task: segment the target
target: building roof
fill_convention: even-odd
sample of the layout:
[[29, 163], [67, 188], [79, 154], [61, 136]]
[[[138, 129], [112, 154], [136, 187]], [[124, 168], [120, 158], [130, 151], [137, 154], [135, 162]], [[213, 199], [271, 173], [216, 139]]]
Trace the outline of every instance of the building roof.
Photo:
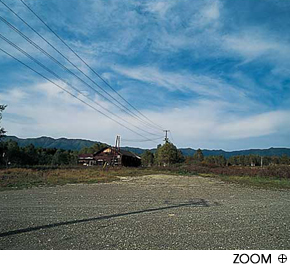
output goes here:
[[93, 154], [79, 154], [78, 157], [80, 159], [93, 159]]
[[133, 153], [127, 150], [125, 150], [121, 149], [120, 152], [122, 155], [131, 156], [141, 159], [140, 157]]
[[93, 156], [95, 156], [101, 153], [108, 148], [111, 148], [116, 150], [118, 154], [120, 154], [124, 156], [127, 156], [136, 158], [141, 159], [140, 157], [133, 153], [129, 151], [121, 149], [117, 149], [117, 151], [115, 147], [106, 147], [93, 154]]
[[141, 158], [132, 152], [126, 150], [120, 149], [120, 151], [119, 152], [123, 155], [134, 157], [139, 158], [139, 159]]

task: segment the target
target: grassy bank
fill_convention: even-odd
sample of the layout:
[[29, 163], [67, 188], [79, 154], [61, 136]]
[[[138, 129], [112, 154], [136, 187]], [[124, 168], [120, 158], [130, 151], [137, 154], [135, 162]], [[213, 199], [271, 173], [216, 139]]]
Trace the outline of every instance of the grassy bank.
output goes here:
[[48, 186], [63, 185], [71, 183], [100, 183], [116, 181], [123, 176], [130, 177], [157, 174], [173, 174], [179, 176], [185, 175], [190, 176], [198, 176], [216, 178], [227, 182], [264, 188], [286, 189], [290, 189], [290, 166], [260, 168], [238, 167], [208, 167], [197, 165], [177, 165], [172, 167], [140, 168], [112, 168], [102, 169], [98, 167], [51, 168], [47, 167], [23, 168], [0, 169], [0, 190], [29, 188], [35, 186]]
[[0, 169], [0, 190], [17, 189], [30, 188], [34, 186], [50, 186], [70, 184], [77, 183], [102, 183], [116, 181], [122, 176], [138, 176], [142, 175], [155, 174], [156, 170], [152, 169], [134, 168], [111, 168], [103, 170], [103, 169], [97, 167], [93, 167], [63, 168], [22, 168]]
[[288, 180], [290, 179], [270, 177], [272, 178], [267, 177], [263, 177], [257, 176], [253, 177], [247, 176], [235, 176], [219, 175], [200, 173], [199, 176], [206, 177], [214, 178], [230, 183], [234, 183], [243, 185], [248, 186], [261, 188], [268, 189], [290, 189], [290, 180]]
[[103, 174], [100, 172], [92, 170], [70, 169], [56, 169], [40, 170], [30, 169], [14, 168], [12, 169], [0, 170], [0, 190], [29, 188], [35, 186], [47, 186], [62, 185], [70, 183], [92, 183], [109, 182], [119, 179], [113, 176]]
[[263, 188], [286, 189], [290, 189], [290, 166], [284, 165], [269, 166], [261, 168], [262, 167], [244, 167], [240, 166], [224, 167], [220, 167], [209, 165], [182, 165], [174, 170], [177, 171], [181, 174], [192, 175], [198, 175], [204, 177], [209, 177], [216, 178], [223, 181], [233, 183]]

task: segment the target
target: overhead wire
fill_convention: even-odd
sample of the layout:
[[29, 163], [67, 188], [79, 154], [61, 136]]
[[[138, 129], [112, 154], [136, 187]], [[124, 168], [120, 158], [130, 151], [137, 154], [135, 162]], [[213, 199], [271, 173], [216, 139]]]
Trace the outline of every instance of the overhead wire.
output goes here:
[[[119, 106], [112, 102], [103, 95], [97, 91], [91, 86], [82, 79], [80, 78], [74, 73], [65, 66], [60, 62], [44, 50], [38, 45], [14, 26], [4, 18], [0, 15], [0, 20], [1, 20], [13, 30], [17, 33], [33, 46], [36, 48], [61, 67], [79, 80], [86, 85], [92, 89], [99, 95], [106, 99], [117, 107], [119, 108]], [[132, 124], [133, 123], [128, 122], [123, 119], [123, 121], [127, 122], [128, 123], [142, 131], [149, 134], [153, 135], [157, 135], [157, 134], [146, 131], [139, 127]], [[112, 114], [112, 112], [108, 111], [109, 112]], [[119, 109], [123, 110], [122, 108]]]
[[[101, 90], [116, 102], [120, 105], [118, 108], [125, 112], [135, 119], [139, 120], [138, 121], [143, 123], [143, 124], [151, 129], [155, 129], [156, 131], [156, 127], [154, 127], [150, 124], [142, 119], [123, 104], [115, 98], [92, 79], [70, 60], [52, 44], [38, 32], [22, 18], [11, 8], [4, 2], [0, 0], [1, 3], [12, 13], [43, 40], [60, 55], [75, 68], [93, 83]], [[8, 26], [19, 34], [24, 38], [26, 38], [30, 39], [26, 36], [14, 26], [6, 20], [1, 20], [8, 25]], [[92, 89], [98, 94], [100, 94], [99, 92], [94, 89], [95, 88], [89, 87]], [[112, 103], [112, 102], [105, 97], [105, 99]], [[49, 57], [50, 55], [45, 54]], [[120, 108], [122, 106], [124, 109]], [[50, 59], [54, 60], [55, 58], [54, 59], [50, 58]], [[100, 96], [104, 97], [103, 95]], [[33, 45], [32, 42], [31, 45]]]
[[52, 80], [48, 78], [39, 72], [23, 62], [8, 52], [0, 48], [1, 51], [12, 58], [28, 68], [29, 69], [37, 74], [48, 81], [64, 91], [81, 102], [94, 110], [99, 113], [103, 115], [109, 119], [115, 122], [121, 126], [138, 135], [148, 140], [148, 141], [151, 139], [148, 139], [142, 135], [128, 127], [122, 124], [116, 120], [99, 110], [95, 108], [95, 107], [81, 99], [66, 89], [56, 83]]
[[[1, 34], [0, 33], [0, 38], [9, 44], [17, 50], [33, 61], [44, 69], [69, 86], [83, 96], [99, 106], [106, 111], [112, 115], [128, 123], [128, 122], [112, 112], [103, 107], [101, 104], [93, 100], [88, 97], [78, 89], [65, 80], [64, 80], [54, 72], [48, 68], [36, 59], [23, 50], [18, 46], [6, 38]], [[17, 59], [13, 56], [7, 52], [2, 49], [1, 50], [8, 55], [24, 65], [30, 69], [43, 77], [47, 80], [60, 88], [66, 92], [68, 91], [54, 82], [37, 71], [31, 67], [28, 67], [28, 65]], [[147, 140], [151, 140], [150, 139], [143, 135], [137, 132], [117, 121], [111, 117], [98, 110], [98, 112], [104, 115], [108, 118], [116, 122], [125, 128]], [[78, 97], [74, 95], [74, 97], [78, 99], [80, 99]], [[71, 95], [73, 95], [70, 91], [69, 93]], [[84, 103], [86, 101], [80, 100]], [[135, 126], [133, 125], [131, 124], [131, 126]], [[93, 109], [97, 110], [96, 108]]]
[[175, 142], [175, 141], [171, 132], [171, 130], [169, 130], [170, 136], [173, 142]]
[[145, 140], [141, 140], [133, 139], [134, 140], [130, 139], [126, 139], [122, 138], [122, 142], [142, 142], [155, 141], [159, 140], [164, 138], [165, 137], [160, 137], [158, 138]]
[[30, 7], [22, 0], [20, 0], [27, 8], [32, 13], [52, 32], [71, 52], [89, 68], [95, 75], [99, 78], [115, 93], [132, 108], [148, 121], [153, 125], [161, 130], [163, 130], [162, 127], [151, 120], [136, 108], [122, 96], [118, 92], [118, 91], [111, 86], [107, 81], [90, 66], [81, 56], [64, 41], [48, 24], [38, 15], [37, 15], [35, 11]]

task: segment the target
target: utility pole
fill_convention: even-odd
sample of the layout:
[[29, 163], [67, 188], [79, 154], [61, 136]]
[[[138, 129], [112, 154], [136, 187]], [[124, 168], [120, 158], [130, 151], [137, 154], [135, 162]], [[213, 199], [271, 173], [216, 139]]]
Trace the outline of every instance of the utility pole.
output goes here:
[[119, 150], [120, 152], [120, 147], [121, 137], [122, 136], [118, 135], [116, 137], [116, 145], [115, 146], [116, 150]]
[[110, 166], [115, 166], [119, 165], [118, 156], [118, 151], [120, 151], [120, 138], [122, 138], [118, 135], [116, 136], [115, 147], [112, 148], [112, 159], [110, 164], [112, 165]]
[[168, 143], [169, 141], [168, 136], [168, 132], [170, 132], [170, 130], [163, 130], [165, 133], [165, 140], [164, 138], [165, 143]]
[[263, 167], [263, 157], [261, 155], [261, 167]]

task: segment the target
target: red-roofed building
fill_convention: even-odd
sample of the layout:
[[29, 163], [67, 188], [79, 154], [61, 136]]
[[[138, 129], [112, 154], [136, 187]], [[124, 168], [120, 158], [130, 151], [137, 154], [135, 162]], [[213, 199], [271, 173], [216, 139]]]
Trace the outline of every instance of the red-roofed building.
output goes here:
[[113, 147], [106, 147], [93, 154], [83, 154], [79, 155], [79, 164], [87, 165], [88, 166], [94, 165], [98, 165], [105, 166], [103, 165], [120, 166], [133, 167], [137, 167], [141, 165], [141, 158], [133, 153], [132, 152]]

